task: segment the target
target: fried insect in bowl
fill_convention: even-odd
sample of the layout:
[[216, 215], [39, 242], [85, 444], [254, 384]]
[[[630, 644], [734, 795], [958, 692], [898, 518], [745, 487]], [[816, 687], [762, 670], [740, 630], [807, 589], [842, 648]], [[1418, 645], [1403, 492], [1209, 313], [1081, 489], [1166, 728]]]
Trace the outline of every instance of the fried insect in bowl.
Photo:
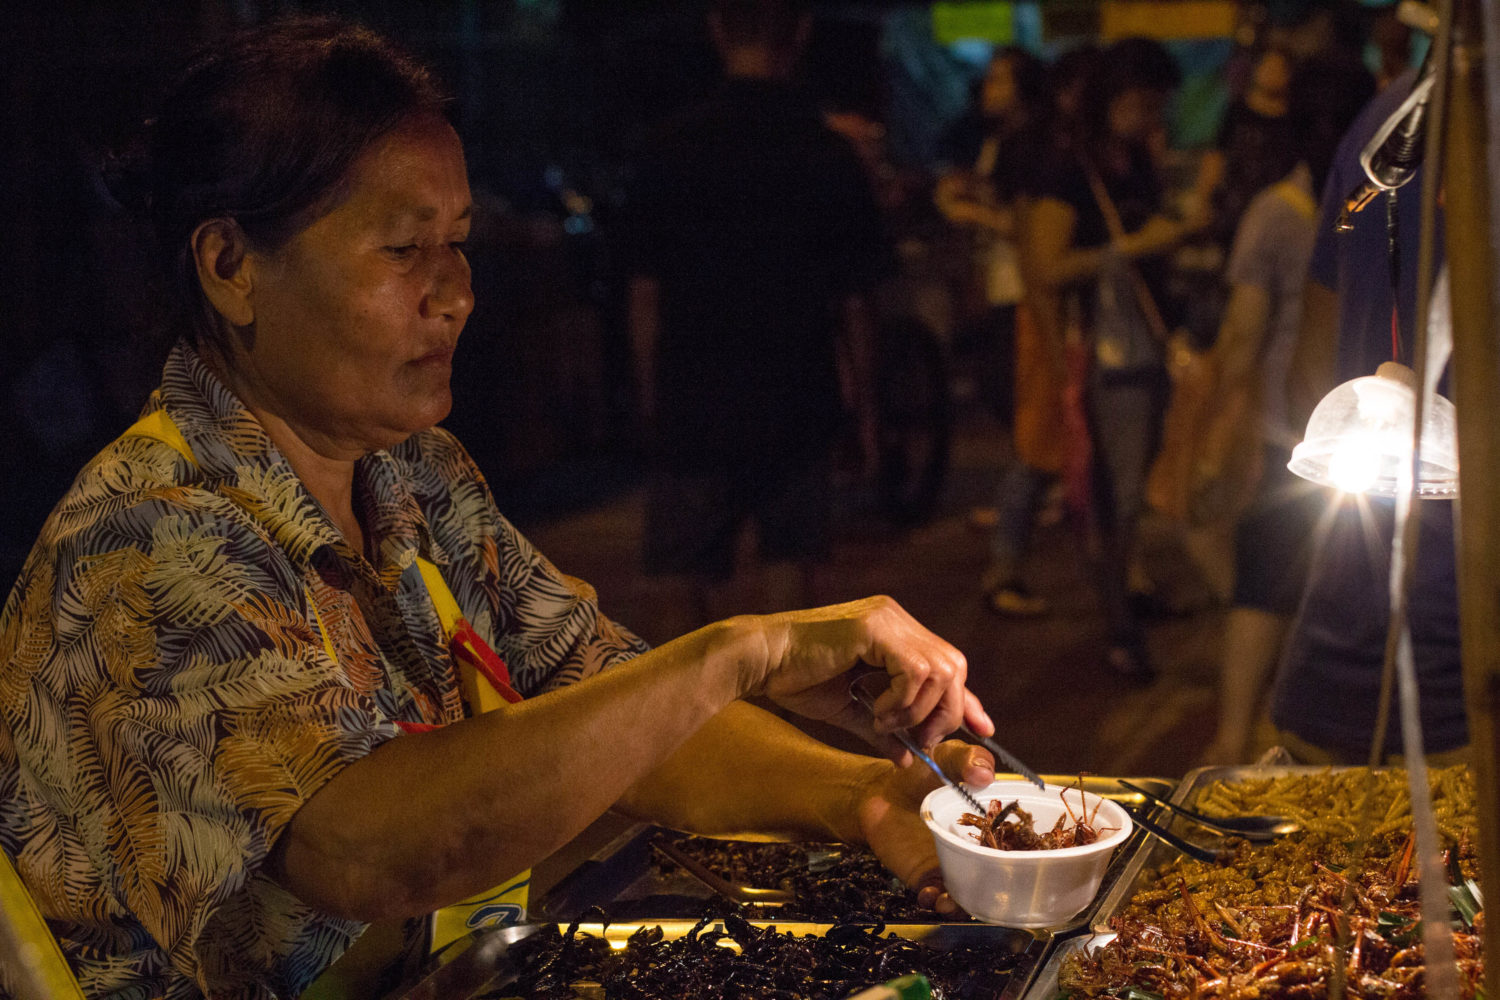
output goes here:
[[1078, 788], [1049, 785], [1043, 790], [1023, 781], [998, 781], [973, 794], [986, 805], [996, 798], [1007, 804], [1014, 802], [1032, 816], [1037, 832], [1051, 831], [1062, 818], [1064, 825], [1084, 823], [1099, 835], [1092, 843], [1066, 848], [1010, 851], [983, 846], [976, 838], [976, 829], [960, 822], [972, 810], [955, 791], [947, 786], [933, 790], [923, 801], [921, 813], [933, 836], [946, 887], [957, 904], [979, 920], [1019, 928], [1042, 928], [1059, 926], [1086, 909], [1098, 891], [1113, 852], [1129, 838], [1132, 828], [1130, 817], [1120, 805]]

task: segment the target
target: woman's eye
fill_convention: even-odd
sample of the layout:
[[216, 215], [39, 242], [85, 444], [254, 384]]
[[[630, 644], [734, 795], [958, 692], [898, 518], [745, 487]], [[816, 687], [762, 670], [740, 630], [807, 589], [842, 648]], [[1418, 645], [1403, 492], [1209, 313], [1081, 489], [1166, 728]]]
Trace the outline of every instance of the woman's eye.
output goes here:
[[415, 254], [420, 248], [415, 244], [391, 245], [385, 248], [387, 252], [397, 259], [405, 259]]

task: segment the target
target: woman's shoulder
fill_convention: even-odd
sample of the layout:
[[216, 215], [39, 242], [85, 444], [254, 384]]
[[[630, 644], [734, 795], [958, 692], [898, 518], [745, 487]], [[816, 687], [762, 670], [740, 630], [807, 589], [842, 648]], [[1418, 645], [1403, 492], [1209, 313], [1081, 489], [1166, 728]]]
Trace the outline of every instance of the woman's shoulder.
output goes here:
[[167, 536], [216, 536], [220, 547], [237, 536], [265, 540], [254, 518], [221, 490], [197, 481], [192, 463], [170, 444], [158, 439], [126, 433], [109, 444], [86, 464], [46, 518], [28, 561], [43, 559], [59, 566], [130, 562], [125, 553], [133, 551], [145, 557], [171, 540]]

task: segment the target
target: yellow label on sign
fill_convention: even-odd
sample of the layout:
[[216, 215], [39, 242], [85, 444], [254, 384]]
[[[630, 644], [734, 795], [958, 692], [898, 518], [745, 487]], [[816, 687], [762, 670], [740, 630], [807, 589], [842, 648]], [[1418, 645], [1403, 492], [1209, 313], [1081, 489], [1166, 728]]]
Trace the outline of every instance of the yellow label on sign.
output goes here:
[[438, 911], [434, 916], [432, 932], [431, 951], [436, 952], [458, 939], [483, 927], [512, 925], [525, 922], [531, 871], [527, 870], [501, 885]]
[[1161, 40], [1227, 37], [1232, 35], [1235, 24], [1236, 10], [1232, 0], [1106, 0], [1100, 6], [1099, 33], [1106, 41], [1130, 37], [1143, 37]]

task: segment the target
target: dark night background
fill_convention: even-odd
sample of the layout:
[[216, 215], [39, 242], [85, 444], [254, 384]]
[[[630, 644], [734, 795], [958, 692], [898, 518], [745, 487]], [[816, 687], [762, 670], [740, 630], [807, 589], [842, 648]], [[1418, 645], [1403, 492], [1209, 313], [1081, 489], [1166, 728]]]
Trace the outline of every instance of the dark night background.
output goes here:
[[[196, 45], [235, 27], [293, 9], [347, 14], [388, 32], [435, 66], [456, 97], [455, 121], [464, 140], [478, 209], [471, 246], [477, 306], [461, 343], [455, 379], [455, 412], [447, 423], [475, 454], [506, 511], [539, 517], [575, 506], [633, 473], [627, 355], [619, 309], [622, 283], [613, 247], [632, 143], [645, 125], [712, 87], [718, 71], [703, 26], [704, 0], [433, 0], [290, 4], [266, 0], [124, 1], [27, 5], [7, 12], [0, 45], [0, 337], [0, 481], [0, 585], [7, 589], [50, 507], [85, 461], [130, 423], [156, 379], [163, 353], [139, 336], [150, 315], [145, 265], [132, 226], [103, 190], [98, 166], [148, 112], [154, 95]], [[960, 111], [983, 56], [935, 43], [927, 4], [866, 1], [814, 5], [817, 23], [805, 65], [809, 84], [832, 106], [858, 109], [887, 122], [892, 156], [910, 166], [930, 158], [940, 129]], [[1044, 3], [1051, 33], [1087, 34], [1091, 5], [1081, 0]], [[1226, 39], [1178, 51], [1214, 76], [1232, 48]]]

